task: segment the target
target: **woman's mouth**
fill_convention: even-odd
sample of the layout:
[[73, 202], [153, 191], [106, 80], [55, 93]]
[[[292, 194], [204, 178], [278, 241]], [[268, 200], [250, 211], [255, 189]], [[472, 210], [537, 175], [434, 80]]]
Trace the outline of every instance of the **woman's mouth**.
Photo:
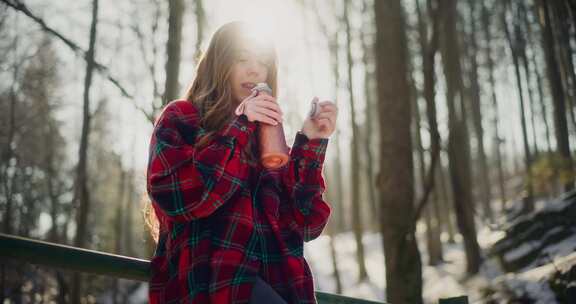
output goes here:
[[250, 82], [246, 82], [241, 84], [242, 87], [247, 89], [249, 90], [253, 89], [256, 85], [255, 83]]

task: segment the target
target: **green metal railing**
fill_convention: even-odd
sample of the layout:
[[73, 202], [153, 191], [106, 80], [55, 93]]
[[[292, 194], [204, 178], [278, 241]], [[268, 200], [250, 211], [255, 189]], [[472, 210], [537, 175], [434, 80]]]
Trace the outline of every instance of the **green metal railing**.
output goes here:
[[[42, 241], [0, 233], [0, 258], [6, 258], [64, 269], [138, 281], [148, 282], [150, 262], [146, 260], [112, 254]], [[383, 303], [316, 291], [316, 296], [319, 304], [370, 304]], [[468, 304], [467, 297], [459, 297], [439, 300], [439, 304]]]

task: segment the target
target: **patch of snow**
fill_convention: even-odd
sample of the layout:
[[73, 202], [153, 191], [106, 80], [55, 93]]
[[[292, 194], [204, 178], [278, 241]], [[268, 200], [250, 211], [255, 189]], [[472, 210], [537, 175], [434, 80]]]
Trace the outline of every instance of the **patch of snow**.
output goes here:
[[556, 299], [554, 294], [546, 282], [544, 282], [539, 279], [533, 280], [529, 280], [520, 276], [520, 275], [512, 273], [508, 273], [502, 278], [495, 281], [496, 284], [504, 284], [512, 291], [518, 296], [526, 296], [535, 301], [532, 303], [543, 304], [550, 304], [557, 303]]

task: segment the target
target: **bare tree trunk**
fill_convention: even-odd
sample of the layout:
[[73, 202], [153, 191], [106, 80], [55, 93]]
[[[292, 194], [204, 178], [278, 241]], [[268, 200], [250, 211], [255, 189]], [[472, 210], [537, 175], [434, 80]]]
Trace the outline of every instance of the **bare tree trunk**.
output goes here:
[[[548, 78], [553, 99], [555, 134], [557, 145], [557, 150], [564, 161], [564, 165], [562, 169], [566, 172], [573, 172], [573, 164], [570, 149], [566, 113], [566, 104], [559, 71], [558, 70], [558, 63], [554, 49], [554, 44], [549, 9], [546, 1], [541, 0], [537, 0], [539, 20], [542, 31], [542, 46], [545, 54]], [[567, 181], [564, 185], [564, 190], [568, 191], [574, 188], [573, 181]]]
[[[46, 148], [47, 150], [45, 162], [46, 170], [46, 186], [48, 193], [50, 204], [51, 227], [48, 233], [48, 241], [54, 243], [63, 243], [60, 239], [60, 235], [57, 218], [61, 213], [59, 195], [59, 191], [55, 187], [54, 183], [58, 178], [55, 168], [55, 162], [54, 158], [55, 144], [53, 138], [50, 134], [55, 134], [54, 125], [50, 124], [47, 126], [46, 137]], [[64, 279], [61, 271], [57, 270], [53, 272], [56, 278], [56, 287], [58, 291], [57, 303], [64, 304], [67, 291], [67, 285]], [[0, 300], [0, 304], [4, 302]]]
[[[366, 171], [367, 185], [372, 217], [372, 226], [376, 231], [378, 228], [378, 210], [376, 194], [375, 177], [373, 170], [374, 159], [371, 147], [373, 142], [371, 137], [373, 133], [373, 113], [375, 108], [372, 87], [371, 87], [374, 74], [371, 71], [371, 64], [373, 60], [372, 48], [368, 44], [366, 31], [363, 31], [361, 35], [361, 42], [363, 51], [363, 55], [362, 59], [365, 71], [364, 88], [364, 92], [366, 100], [365, 115], [366, 119], [365, 124], [365, 136], [363, 136], [364, 142], [366, 162], [365, 173]], [[368, 15], [368, 4], [363, 0], [362, 15]], [[370, 22], [367, 27], [372, 28], [373, 24]], [[373, 19], [367, 18], [369, 20]]]
[[492, 107], [494, 112], [492, 121], [493, 129], [493, 134], [494, 148], [496, 159], [496, 163], [499, 189], [502, 206], [504, 210], [504, 205], [507, 199], [506, 194], [502, 158], [502, 154], [500, 149], [501, 143], [501, 139], [499, 133], [498, 108], [498, 102], [496, 94], [496, 89], [494, 73], [494, 63], [491, 46], [492, 42], [492, 35], [490, 27], [490, 14], [484, 1], [481, 1], [482, 9], [482, 25], [485, 42], [485, 56], [487, 61]]
[[533, 159], [537, 159], [539, 154], [535, 118], [535, 104], [531, 78], [530, 64], [529, 64], [526, 52], [527, 46], [527, 42], [521, 29], [520, 19], [525, 18], [527, 14], [524, 3], [517, 3], [519, 11], [519, 18], [513, 22], [514, 26], [514, 31], [516, 36], [517, 52], [520, 61], [523, 67], [528, 95], [532, 135], [532, 142], [534, 150], [533, 155]]
[[[345, 230], [347, 226], [345, 218], [345, 211], [344, 204], [345, 202], [343, 190], [342, 163], [341, 151], [340, 144], [340, 130], [337, 130], [335, 136], [335, 173], [337, 188], [338, 202], [337, 208], [340, 213], [337, 218], [338, 225], [337, 225], [340, 229]], [[333, 60], [332, 65], [334, 76], [335, 91], [339, 90], [339, 79], [340, 79], [338, 55], [338, 33], [335, 34], [335, 39], [331, 44], [331, 52]]]
[[[88, 233], [87, 229], [88, 227], [87, 219], [90, 208], [90, 199], [88, 185], [87, 159], [88, 159], [89, 140], [91, 116], [90, 111], [90, 91], [95, 63], [95, 51], [97, 30], [98, 18], [98, 6], [99, 0], [93, 0], [92, 11], [92, 20], [90, 32], [89, 48], [87, 54], [87, 61], [85, 78], [84, 82], [83, 105], [83, 117], [82, 130], [79, 151], [79, 159], [77, 167], [74, 201], [77, 208], [77, 227], [74, 242], [74, 246], [86, 249]], [[70, 302], [77, 303], [81, 303], [82, 283], [82, 275], [76, 272], [74, 276]]]
[[568, 113], [574, 128], [576, 128], [576, 114], [574, 113], [576, 104], [574, 102], [576, 91], [576, 78], [574, 66], [572, 58], [573, 53], [571, 48], [569, 30], [570, 26], [566, 12], [567, 7], [563, 1], [555, 1], [550, 3], [552, 11], [551, 12], [551, 16], [553, 16], [551, 25], [555, 30], [555, 41], [557, 48], [557, 52], [559, 59], [559, 67], [564, 85], [565, 92], [567, 99]]
[[[336, 211], [334, 217], [337, 224], [335, 228], [335, 233], [346, 230], [348, 226], [345, 219], [345, 213], [342, 175], [340, 141], [340, 130], [337, 128], [334, 135], [335, 157], [334, 164], [337, 189]], [[315, 6], [316, 2], [313, 2], [314, 6], [312, 8], [316, 15], [316, 19], [322, 33], [326, 39], [330, 55], [330, 60], [334, 84], [334, 91], [337, 93], [340, 88], [339, 50], [339, 28], [332, 34], [328, 29], [325, 23], [322, 22], [322, 18], [319, 14], [319, 9]], [[338, 105], [339, 103], [338, 98], [334, 101]]]
[[[126, 186], [126, 172], [122, 167], [121, 169], [120, 178], [118, 190], [116, 213], [114, 221], [114, 228], [116, 232], [115, 239], [115, 253], [121, 255], [126, 255], [123, 247], [124, 237], [126, 232], [123, 226], [124, 213], [130, 212], [129, 209], [124, 209], [124, 201]], [[112, 300], [114, 304], [118, 303], [119, 289], [119, 280], [115, 278], [112, 281]]]
[[442, 45], [441, 50], [447, 87], [447, 98], [449, 122], [449, 135], [448, 148], [449, 164], [456, 218], [459, 230], [463, 238], [467, 263], [467, 274], [474, 274], [478, 272], [481, 261], [480, 249], [476, 237], [476, 230], [474, 220], [474, 205], [471, 188], [470, 155], [469, 138], [466, 124], [465, 107], [463, 95], [462, 72], [460, 64], [460, 50], [456, 28], [456, 19], [457, 13], [455, 0], [443, 0], [440, 6], [442, 25], [441, 37]]
[[[543, 123], [544, 123], [546, 140], [547, 146], [547, 152], [550, 153], [552, 152], [552, 148], [550, 130], [547, 114], [547, 109], [543, 90], [542, 77], [540, 73], [538, 62], [536, 59], [535, 51], [531, 51], [530, 62], [534, 68], [534, 71], [539, 99], [540, 110]], [[522, 13], [523, 24], [526, 31], [527, 36], [527, 40], [530, 44], [534, 41], [532, 33], [532, 25], [528, 22], [527, 13]]]
[[195, 54], [194, 59], [197, 64], [202, 54], [201, 45], [203, 41], [206, 19], [205, 13], [203, 5], [203, 0], [196, 0], [195, 3], [196, 28], [196, 37], [195, 50]]
[[17, 104], [15, 88], [14, 88], [17, 78], [19, 68], [15, 65], [13, 68], [13, 82], [10, 89], [10, 99], [8, 133], [5, 149], [2, 152], [2, 183], [5, 200], [5, 208], [2, 228], [4, 233], [8, 234], [12, 234], [13, 204], [14, 204], [13, 195], [13, 183], [14, 178], [9, 175], [10, 160], [13, 158], [14, 154], [12, 147], [15, 133], [16, 123], [16, 108]]
[[533, 159], [537, 159], [539, 152], [536, 129], [535, 116], [535, 104], [531, 78], [530, 64], [528, 60], [526, 52], [527, 46], [527, 42], [521, 28], [520, 19], [526, 16], [526, 12], [524, 3], [517, 3], [519, 12], [518, 20], [514, 20], [513, 25], [514, 32], [516, 37], [515, 41], [518, 58], [520, 60], [524, 73], [528, 96], [530, 112], [530, 116], [532, 131], [532, 142], [534, 150], [533, 155]]
[[507, 0], [502, 9], [502, 21], [504, 32], [510, 48], [515, 72], [517, 88], [518, 88], [521, 122], [523, 144], [524, 150], [524, 168], [526, 176], [526, 180], [525, 184], [527, 193], [523, 198], [523, 202], [525, 205], [523, 207], [524, 212], [528, 212], [532, 211], [534, 207], [533, 194], [533, 187], [531, 167], [532, 163], [532, 156], [528, 140], [525, 112], [525, 104], [523, 94], [523, 90], [522, 81], [518, 59], [519, 55], [519, 37], [520, 33], [515, 30], [512, 34], [508, 28], [508, 24], [506, 16], [509, 6], [509, 2]]
[[181, 55], [182, 20], [185, 8], [184, 1], [182, 0], [169, 0], [169, 16], [168, 20], [169, 28], [168, 39], [166, 47], [167, 60], [165, 65], [166, 77], [165, 87], [163, 99], [163, 103], [165, 104], [177, 98], [179, 87], [179, 71]]
[[375, 51], [380, 123], [380, 169], [378, 182], [381, 193], [380, 222], [385, 254], [387, 300], [392, 303], [422, 303], [422, 284], [421, 261], [413, 229], [415, 216], [414, 203], [414, 177], [410, 128], [411, 122], [410, 90], [408, 80], [408, 52], [403, 8], [400, 0], [374, 1], [374, 6], [376, 25], [376, 36]]
[[[432, 1], [428, 1], [429, 17], [428, 21], [424, 19], [420, 6], [419, 1], [415, 1], [418, 18], [418, 24], [419, 42], [422, 59], [422, 72], [424, 75], [424, 95], [427, 107], [428, 121], [431, 138], [430, 151], [430, 166], [436, 166], [439, 150], [439, 135], [437, 132], [434, 98], [434, 57], [437, 50], [438, 30], [437, 10], [432, 11]], [[428, 265], [437, 265], [443, 260], [442, 255], [442, 246], [440, 236], [441, 231], [438, 218], [434, 212], [433, 206], [429, 204], [424, 207], [424, 216], [426, 227], [426, 243], [428, 251]], [[425, 192], [427, 184], [426, 165], [421, 135], [421, 120], [420, 111], [418, 103], [418, 93], [413, 78], [409, 76], [412, 95], [412, 107], [414, 115], [414, 124], [415, 128], [414, 132], [415, 142], [418, 158], [418, 163], [419, 175], [422, 192]], [[431, 24], [432, 32], [430, 42], [428, 39], [428, 22], [433, 23]], [[433, 172], [432, 174], [432, 182], [435, 180]]]
[[[426, 226], [426, 242], [428, 254], [428, 265], [438, 265], [442, 260], [442, 245], [440, 239], [440, 229], [438, 229], [438, 222], [437, 218], [433, 218], [434, 216], [432, 207], [429, 205], [424, 207], [424, 218]], [[424, 150], [420, 133], [421, 126], [420, 121], [420, 114], [417, 99], [415, 96], [411, 98], [412, 102], [412, 109], [414, 120], [414, 136], [418, 159], [418, 167], [420, 182], [420, 188], [424, 189], [426, 182], [426, 164], [424, 158]], [[411, 84], [413, 94], [416, 95], [416, 88]]]
[[335, 202], [336, 202], [336, 208], [337, 212], [341, 212], [334, 218], [337, 223], [335, 229], [335, 233], [338, 233], [344, 231], [348, 228], [348, 224], [346, 220], [346, 215], [344, 205], [345, 201], [343, 188], [342, 167], [342, 163], [341, 150], [339, 146], [340, 136], [339, 129], [334, 136], [335, 158], [334, 162], [335, 172], [335, 180], [336, 185], [338, 185], [336, 190], [338, 198]]
[[[127, 191], [127, 198], [123, 201], [125, 201], [124, 211], [125, 215], [124, 233], [125, 237], [124, 242], [124, 248], [126, 256], [135, 256], [136, 254], [134, 247], [133, 237], [134, 233], [133, 217], [132, 206], [136, 205], [137, 203], [135, 188], [134, 183], [134, 170], [130, 169], [127, 173], [126, 179]], [[136, 162], [135, 158], [136, 152], [135, 150], [136, 144], [133, 142], [131, 155], [132, 155], [131, 161], [132, 165], [131, 168], [136, 168]], [[134, 139], [135, 142], [135, 136]]]
[[489, 174], [484, 143], [484, 131], [482, 123], [482, 119], [483, 115], [482, 111], [480, 93], [480, 88], [478, 80], [478, 62], [477, 58], [478, 50], [477, 42], [476, 9], [476, 5], [477, 1], [469, 0], [468, 3], [469, 8], [470, 30], [468, 47], [470, 64], [471, 65], [469, 73], [470, 77], [471, 101], [471, 108], [472, 118], [477, 144], [479, 165], [478, 163], [481, 197], [484, 215], [489, 221], [493, 221], [493, 214], [491, 206], [492, 195], [489, 180]]
[[444, 224], [444, 228], [448, 234], [448, 243], [453, 244], [455, 243], [455, 237], [454, 210], [449, 191], [447, 184], [448, 184], [443, 163], [442, 162], [442, 158], [439, 158], [438, 164], [438, 168], [436, 177], [439, 185], [436, 189], [438, 191], [443, 211], [440, 218]]
[[346, 50], [347, 58], [348, 89], [351, 112], [352, 137], [351, 148], [351, 175], [352, 197], [352, 215], [353, 229], [356, 243], [357, 253], [357, 261], [359, 269], [358, 278], [358, 283], [368, 278], [365, 261], [364, 247], [362, 242], [363, 234], [362, 220], [361, 215], [362, 205], [360, 195], [360, 183], [359, 185], [360, 175], [359, 144], [358, 140], [359, 136], [359, 131], [355, 116], [355, 105], [353, 89], [353, 79], [352, 70], [354, 65], [351, 53], [352, 42], [350, 24], [348, 14], [350, 0], [345, 0], [344, 5], [344, 13], [343, 20], [345, 24], [347, 44]]
[[[336, 283], [336, 293], [341, 295], [342, 291], [342, 285], [340, 275], [338, 268], [338, 261], [336, 252], [334, 238], [335, 240], [335, 221], [331, 220], [327, 223], [326, 232], [329, 237], [329, 246], [332, 263], [333, 271], [332, 275]], [[340, 184], [334, 184], [334, 179], [332, 179], [333, 174], [326, 174], [326, 182], [328, 185], [329, 189], [338, 189], [340, 186]], [[327, 191], [327, 195], [329, 196], [329, 200], [332, 202], [337, 200], [334, 194], [338, 195], [333, 191]]]

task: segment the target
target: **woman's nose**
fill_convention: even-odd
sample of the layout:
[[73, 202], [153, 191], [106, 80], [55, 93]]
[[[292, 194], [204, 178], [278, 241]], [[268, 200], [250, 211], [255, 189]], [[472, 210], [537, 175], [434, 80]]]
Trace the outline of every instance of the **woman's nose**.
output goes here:
[[247, 68], [248, 74], [250, 76], [259, 76], [260, 72], [259, 69], [258, 62], [254, 60], [251, 60], [248, 66], [248, 70]]

